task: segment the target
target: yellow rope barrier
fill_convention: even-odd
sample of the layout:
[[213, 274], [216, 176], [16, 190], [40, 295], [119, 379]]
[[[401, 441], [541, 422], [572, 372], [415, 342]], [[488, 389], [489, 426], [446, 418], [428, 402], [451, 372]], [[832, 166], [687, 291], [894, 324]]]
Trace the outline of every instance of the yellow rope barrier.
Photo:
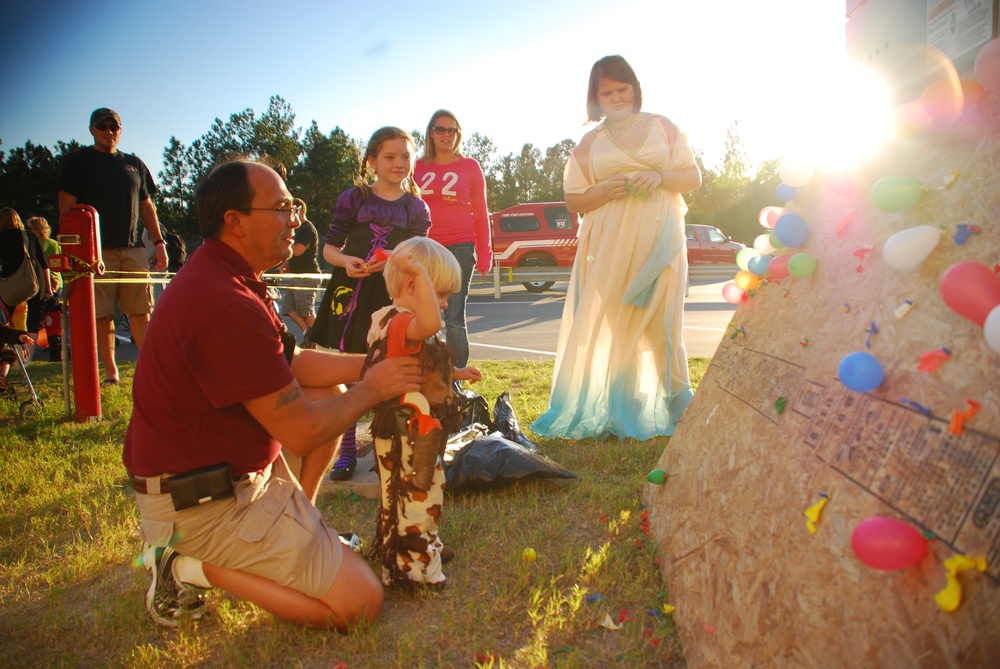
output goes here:
[[[265, 274], [260, 278], [270, 286], [283, 290], [290, 290], [313, 291], [322, 289], [330, 275], [312, 273], [292, 274]], [[143, 272], [111, 270], [106, 272], [102, 277], [95, 277], [94, 284], [167, 284], [176, 273], [151, 271]], [[308, 279], [319, 280], [319, 286], [299, 286], [283, 285], [283, 280], [292, 280], [295, 279]], [[66, 283], [71, 282], [85, 275], [95, 273], [91, 272], [64, 272], [63, 276]], [[77, 262], [85, 268], [93, 270], [93, 266], [74, 257]]]

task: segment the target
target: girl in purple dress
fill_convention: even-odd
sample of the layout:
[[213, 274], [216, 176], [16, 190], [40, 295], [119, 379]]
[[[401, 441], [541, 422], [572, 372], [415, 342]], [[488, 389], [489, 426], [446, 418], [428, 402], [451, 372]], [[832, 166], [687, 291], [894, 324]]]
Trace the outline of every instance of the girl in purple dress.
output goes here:
[[[346, 352], [367, 353], [367, 335], [373, 313], [391, 303], [382, 274], [385, 261], [376, 256], [377, 249], [392, 250], [398, 243], [415, 236], [426, 236], [431, 223], [429, 209], [420, 197], [412, 177], [415, 151], [413, 140], [408, 132], [396, 127], [383, 127], [375, 132], [369, 141], [362, 163], [361, 182], [343, 193], [338, 199], [323, 250], [324, 259], [334, 266], [316, 321], [310, 331], [307, 339], [321, 346]], [[353, 475], [356, 465], [355, 429], [351, 429], [343, 436], [339, 456], [329, 477], [334, 480], [349, 480]]]

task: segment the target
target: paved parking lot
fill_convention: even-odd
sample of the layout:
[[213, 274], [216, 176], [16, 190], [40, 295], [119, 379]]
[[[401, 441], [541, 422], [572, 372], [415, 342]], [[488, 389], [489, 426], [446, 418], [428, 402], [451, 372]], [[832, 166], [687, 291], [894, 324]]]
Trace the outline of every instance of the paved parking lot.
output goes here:
[[[495, 299], [492, 283], [479, 285], [474, 283], [467, 310], [472, 359], [501, 360], [539, 360], [555, 358], [560, 321], [565, 299], [567, 282], [557, 282], [551, 289], [542, 293], [527, 292], [520, 284], [503, 284], [499, 301]], [[688, 355], [692, 357], [712, 357], [721, 340], [736, 308], [722, 299], [721, 286], [733, 277], [736, 270], [725, 265], [708, 269], [700, 268], [692, 274], [689, 294], [686, 301], [683, 333]]]
[[[493, 281], [477, 281], [473, 283], [467, 310], [472, 360], [541, 360], [555, 358], [560, 320], [565, 299], [567, 282], [556, 282], [552, 288], [542, 293], [530, 293], [519, 283], [502, 283], [500, 300], [495, 298]], [[736, 308], [721, 297], [721, 286], [733, 278], [735, 266], [721, 265], [695, 268], [691, 274], [690, 288], [685, 307], [684, 337], [688, 355], [692, 357], [712, 357], [724, 334]], [[127, 328], [119, 327], [118, 360], [135, 360], [137, 349], [129, 340]], [[298, 329], [286, 318], [286, 324], [290, 332], [300, 337]]]

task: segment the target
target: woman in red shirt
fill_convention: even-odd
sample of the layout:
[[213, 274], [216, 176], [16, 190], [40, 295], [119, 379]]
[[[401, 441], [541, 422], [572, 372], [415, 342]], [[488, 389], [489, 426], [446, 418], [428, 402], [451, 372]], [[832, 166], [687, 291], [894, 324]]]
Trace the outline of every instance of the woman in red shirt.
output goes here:
[[455, 355], [457, 368], [468, 366], [469, 348], [465, 311], [473, 269], [485, 274], [492, 269], [492, 248], [485, 180], [481, 166], [475, 159], [463, 156], [461, 152], [462, 131], [455, 114], [446, 110], [437, 110], [432, 116], [426, 131], [423, 157], [417, 161], [414, 174], [423, 199], [430, 208], [432, 224], [428, 236], [448, 248], [457, 259], [462, 270], [462, 288], [450, 297], [444, 313], [447, 344]]

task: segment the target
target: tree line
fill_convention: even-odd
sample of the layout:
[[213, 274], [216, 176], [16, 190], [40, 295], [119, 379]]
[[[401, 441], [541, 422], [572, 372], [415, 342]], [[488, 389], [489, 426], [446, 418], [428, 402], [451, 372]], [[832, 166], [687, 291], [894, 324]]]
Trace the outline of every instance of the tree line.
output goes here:
[[[214, 165], [237, 156], [269, 159], [285, 171], [289, 190], [308, 204], [308, 217], [324, 236], [338, 196], [355, 182], [360, 173], [364, 142], [337, 127], [325, 134], [313, 120], [307, 128], [296, 126], [296, 118], [289, 103], [279, 96], [272, 96], [266, 110], [259, 114], [250, 108], [231, 114], [227, 120], [216, 118], [206, 133], [186, 146], [173, 135], [163, 153], [163, 168], [156, 177], [160, 193], [155, 200], [162, 225], [192, 242], [199, 240], [193, 202], [194, 188]], [[712, 225], [749, 246], [761, 230], [756, 218], [761, 207], [778, 204], [774, 191], [779, 182], [776, 159], [763, 162], [751, 176], [751, 164], [742, 145], [737, 121], [727, 131], [723, 161], [719, 171], [705, 167], [700, 150], [695, 156], [703, 175], [703, 188], [686, 196], [689, 205], [688, 222]], [[463, 139], [463, 152], [480, 163], [486, 176], [488, 203], [493, 212], [524, 202], [561, 201], [563, 168], [576, 143], [568, 138], [544, 150], [526, 142], [520, 152], [502, 155], [489, 137], [476, 131]], [[63, 157], [82, 147], [77, 141], [57, 142], [54, 150], [29, 142], [0, 156], [0, 206], [14, 207], [22, 217], [44, 215], [57, 230], [58, 210], [55, 186]], [[420, 130], [413, 130], [418, 156], [422, 153], [424, 138]]]

